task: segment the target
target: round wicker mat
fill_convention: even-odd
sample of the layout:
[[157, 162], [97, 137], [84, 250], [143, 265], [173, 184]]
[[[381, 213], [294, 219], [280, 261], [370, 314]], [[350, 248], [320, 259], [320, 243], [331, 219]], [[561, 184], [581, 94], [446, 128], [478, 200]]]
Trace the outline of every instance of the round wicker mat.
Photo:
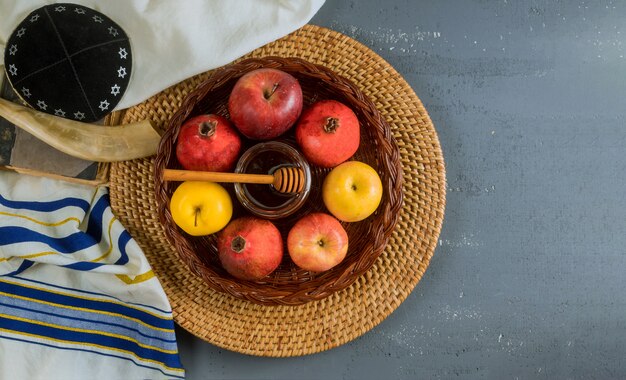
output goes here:
[[[110, 194], [112, 207], [121, 221], [145, 252], [171, 303], [175, 320], [179, 325], [198, 337], [220, 347], [245, 354], [280, 357], [311, 354], [336, 347], [357, 338], [374, 327], [391, 314], [410, 293], [422, 277], [434, 252], [443, 220], [445, 203], [445, 167], [437, 135], [425, 109], [411, 88], [389, 64], [368, 48], [347, 36], [324, 28], [307, 25], [292, 34], [258, 49], [243, 58], [270, 56], [299, 57], [327, 67], [357, 84], [366, 95], [370, 97], [390, 125], [400, 150], [404, 179], [404, 204], [397, 226], [384, 251], [372, 268], [349, 287], [326, 298], [299, 306], [261, 306], [214, 291], [188, 270], [166, 238], [157, 216], [152, 174], [152, 158], [112, 164], [110, 174]], [[169, 118], [181, 103], [184, 97], [211, 73], [205, 73], [189, 79], [127, 110], [113, 114], [108, 123], [127, 123], [148, 118], [161, 128], [165, 127]]]

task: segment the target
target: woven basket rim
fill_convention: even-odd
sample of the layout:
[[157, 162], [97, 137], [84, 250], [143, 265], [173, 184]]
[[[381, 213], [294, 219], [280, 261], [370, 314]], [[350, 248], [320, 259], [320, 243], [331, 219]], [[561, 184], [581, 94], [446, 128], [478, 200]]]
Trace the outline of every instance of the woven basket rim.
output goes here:
[[[371, 267], [382, 252], [397, 222], [402, 203], [402, 169], [399, 157], [399, 151], [389, 125], [380, 114], [371, 100], [366, 97], [354, 83], [325, 67], [299, 58], [289, 58], [268, 56], [261, 58], [251, 58], [216, 69], [212, 74], [184, 99], [181, 106], [172, 116], [162, 137], [154, 163], [154, 181], [159, 220], [164, 229], [167, 239], [174, 247], [180, 258], [195, 275], [201, 277], [208, 286], [218, 291], [227, 293], [237, 298], [264, 305], [298, 305], [324, 298], [351, 285], [354, 281]], [[289, 287], [283, 287], [274, 279], [270, 285], [264, 280], [258, 282], [237, 280], [229, 276], [224, 277], [207, 265], [194, 250], [190, 243], [190, 239], [194, 239], [183, 233], [174, 224], [167, 204], [169, 200], [168, 191], [162, 179], [163, 170], [173, 158], [172, 149], [182, 123], [191, 116], [197, 105], [215, 89], [255, 68], [268, 67], [286, 70], [292, 66], [298, 67], [297, 75], [322, 81], [326, 85], [341, 89], [341, 95], [354, 99], [355, 104], [363, 105], [356, 111], [367, 115], [369, 124], [375, 127], [370, 131], [376, 138], [375, 147], [386, 153], [380, 155], [379, 169], [386, 196], [374, 217], [361, 223], [372, 223], [371, 231], [372, 243], [352, 262], [338, 270], [333, 269], [333, 276], [320, 281], [314, 277], [309, 281], [296, 280], [288, 283]]]

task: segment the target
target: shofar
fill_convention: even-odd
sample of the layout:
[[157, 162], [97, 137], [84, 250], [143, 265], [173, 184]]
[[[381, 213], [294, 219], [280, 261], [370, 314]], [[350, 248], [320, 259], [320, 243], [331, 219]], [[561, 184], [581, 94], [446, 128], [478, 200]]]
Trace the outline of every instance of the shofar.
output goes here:
[[0, 116], [46, 143], [67, 154], [86, 160], [102, 162], [108, 162], [129, 160], [151, 156], [155, 154], [160, 140], [160, 135], [154, 128], [149, 120], [118, 126], [103, 126], [79, 122], [43, 113], [8, 101], [0, 98]]

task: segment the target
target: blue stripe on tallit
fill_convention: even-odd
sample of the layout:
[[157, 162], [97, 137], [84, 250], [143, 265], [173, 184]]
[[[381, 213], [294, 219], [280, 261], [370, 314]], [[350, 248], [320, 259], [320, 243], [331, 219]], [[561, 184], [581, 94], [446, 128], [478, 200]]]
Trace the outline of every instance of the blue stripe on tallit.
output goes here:
[[119, 235], [118, 240], [118, 247], [120, 254], [120, 258], [114, 263], [117, 265], [123, 265], [127, 264], [129, 260], [128, 255], [126, 251], [126, 247], [129, 242], [130, 242], [132, 238], [130, 234], [125, 230]]
[[[128, 255], [126, 251], [126, 246], [132, 238], [128, 232], [125, 229], [120, 235], [118, 239], [118, 247], [120, 256], [114, 265], [123, 265], [127, 264], [129, 260]], [[90, 262], [75, 262], [77, 263], [67, 264], [63, 266], [70, 269], [85, 271], [88, 271], [99, 267], [108, 264], [104, 263]]]
[[80, 208], [86, 213], [89, 209], [90, 205], [86, 200], [78, 198], [65, 198], [58, 200], [45, 202], [35, 201], [15, 201], [6, 199], [0, 193], [0, 205], [8, 208], [17, 209], [23, 209], [41, 212], [51, 212], [72, 206]]
[[[44, 243], [52, 249], [63, 254], [71, 254], [91, 247], [99, 243], [103, 237], [104, 228], [103, 217], [105, 212], [109, 207], [109, 202], [108, 195], [104, 194], [97, 201], [88, 216], [88, 224], [86, 232], [79, 231], [70, 235], [61, 238], [51, 237], [39, 232], [22, 227], [14, 226], [0, 227], [0, 246], [20, 243], [31, 242]], [[126, 265], [129, 261], [126, 246], [132, 238], [126, 230], [123, 230], [117, 239], [117, 245], [119, 249], [120, 256], [114, 264], [117, 265]], [[85, 271], [91, 270], [107, 264], [95, 262], [76, 262], [64, 266], [70, 269]], [[115, 244], [114, 240], [109, 244]]]
[[137, 343], [115, 337], [102, 335], [95, 333], [65, 330], [57, 328], [53, 326], [46, 326], [27, 321], [20, 320], [16, 320], [0, 316], [0, 328], [17, 333], [22, 332], [31, 335], [36, 335], [70, 343], [84, 344], [101, 346], [133, 353], [142, 359], [152, 360], [163, 364], [171, 368], [182, 368], [178, 355], [174, 353], [165, 353], [148, 348], [139, 346]]
[[25, 270], [29, 268], [35, 264], [35, 262], [28, 260], [23, 260], [23, 261], [18, 268], [14, 271], [7, 274], [6, 275], [6, 276], [10, 276], [19, 274]]
[[104, 213], [109, 207], [108, 195], [104, 193], [104, 195], [100, 197], [91, 210], [88, 217], [88, 224], [86, 232], [89, 235], [96, 241], [100, 241], [102, 237], [103, 229], [103, 217]]
[[67, 264], [62, 266], [70, 269], [84, 271], [88, 271], [99, 267], [108, 264], [104, 263], [82, 262], [75, 262], [77, 263]]
[[60, 294], [46, 291], [42, 289], [29, 288], [0, 280], [0, 291], [9, 294], [47, 302], [62, 305], [92, 310], [95, 312], [104, 312], [113, 313], [137, 319], [151, 326], [163, 329], [174, 330], [173, 320], [155, 316], [134, 308], [128, 307], [121, 304], [75, 297], [67, 294]]
[[[98, 329], [109, 332], [133, 337], [147, 344], [153, 344], [149, 342], [155, 340], [164, 343], [163, 348], [170, 349], [176, 349], [176, 340], [174, 332], [165, 332], [151, 329], [133, 321], [119, 317], [114, 316], [88, 312], [72, 309], [66, 309], [15, 298], [0, 295], [0, 309], [4, 313], [63, 325], [66, 323], [58, 322], [53, 322], [53, 318], [62, 318], [68, 320], [67, 325], [74, 326], [70, 321], [77, 321], [81, 323], [87, 323], [76, 327], [91, 329]], [[9, 309], [16, 309], [12, 311]]]
[[0, 246], [19, 243], [30, 242], [36, 242], [45, 244], [54, 250], [64, 254], [76, 252], [90, 247], [99, 243], [88, 235], [81, 231], [72, 234], [64, 237], [59, 238], [51, 237], [46, 235], [23, 227], [11, 226], [0, 227]]
[[138, 306], [155, 310], [156, 311], [167, 314], [171, 314], [171, 310], [165, 310], [158, 308], [154, 306], [131, 302], [127, 302], [107, 294], [66, 287], [37, 280], [15, 276], [13, 278], [18, 280], [51, 287], [58, 289], [68, 290], [74, 292], [91, 295], [95, 295], [100, 297], [104, 297], [115, 301]]
[[59, 346], [31, 340], [12, 337], [7, 336], [0, 333], [0, 337], [11, 340], [43, 346], [58, 349], [85, 352], [92, 353], [109, 357], [112, 357], [129, 361], [140, 367], [146, 368], [158, 371], [166, 376], [175, 378], [184, 379], [184, 376], [176, 374], [163, 372], [163, 369], [139, 363], [135, 360], [131, 358], [122, 356], [84, 348], [67, 347]]

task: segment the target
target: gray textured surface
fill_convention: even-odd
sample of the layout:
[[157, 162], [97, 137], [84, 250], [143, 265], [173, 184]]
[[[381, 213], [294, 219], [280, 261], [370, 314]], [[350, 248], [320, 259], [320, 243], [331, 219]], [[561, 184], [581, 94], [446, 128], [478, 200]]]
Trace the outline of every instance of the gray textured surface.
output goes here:
[[428, 110], [440, 136], [448, 171], [448, 204], [440, 243], [426, 275], [411, 295], [389, 318], [363, 337], [331, 351], [300, 358], [276, 359], [249, 357], [215, 348], [179, 329], [181, 355], [190, 379], [409, 379], [420, 378], [601, 379], [626, 377], [626, 211], [626, 126], [624, 121], [626, 96], [626, 62], [624, 49], [626, 2], [616, 1], [530, 1], [526, 0], [472, 1], [336, 1], [328, 1], [311, 23], [336, 29], [366, 44], [392, 64], [414, 88]]

